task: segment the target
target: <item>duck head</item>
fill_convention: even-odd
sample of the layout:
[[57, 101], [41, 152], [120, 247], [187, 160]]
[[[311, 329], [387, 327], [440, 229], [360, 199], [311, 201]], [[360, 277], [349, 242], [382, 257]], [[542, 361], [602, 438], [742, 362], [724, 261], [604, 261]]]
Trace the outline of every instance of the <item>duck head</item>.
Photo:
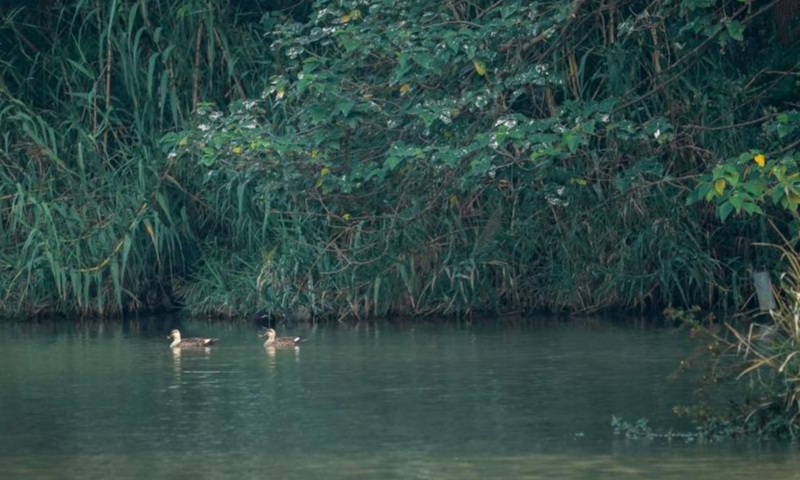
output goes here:
[[258, 336], [264, 338], [262, 337], [267, 337], [267, 340], [265, 344], [269, 344], [269, 343], [273, 342], [276, 336], [276, 332], [274, 329], [270, 328], [265, 328], [263, 334], [259, 334]]

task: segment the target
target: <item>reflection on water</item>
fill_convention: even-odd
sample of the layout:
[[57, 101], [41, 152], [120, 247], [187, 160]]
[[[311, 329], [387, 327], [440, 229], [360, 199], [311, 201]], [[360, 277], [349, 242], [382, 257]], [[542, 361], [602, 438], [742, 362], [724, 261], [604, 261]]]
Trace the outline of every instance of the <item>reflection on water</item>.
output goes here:
[[189, 475], [225, 479], [271, 478], [458, 479], [606, 479], [797, 478], [797, 455], [785, 447], [730, 444], [699, 447], [680, 443], [619, 441], [611, 436], [610, 416], [649, 417], [656, 426], [686, 428], [671, 415], [672, 406], [691, 402], [691, 386], [667, 378], [689, 347], [679, 333], [600, 321], [452, 325], [362, 324], [349, 328], [323, 327], [313, 331], [281, 331], [310, 337], [298, 350], [264, 347], [252, 326], [223, 323], [187, 322], [180, 327], [188, 335], [221, 338], [212, 349], [169, 349], [163, 335], [173, 327], [156, 320], [134, 323], [99, 322], [82, 324], [0, 324], [0, 472], [3, 479], [42, 478], [181, 478]]
[[181, 373], [181, 355], [182, 353], [181, 348], [171, 348], [172, 353], [173, 357], [173, 369], [175, 377], [176, 382], [180, 383], [181, 377], [180, 379]]

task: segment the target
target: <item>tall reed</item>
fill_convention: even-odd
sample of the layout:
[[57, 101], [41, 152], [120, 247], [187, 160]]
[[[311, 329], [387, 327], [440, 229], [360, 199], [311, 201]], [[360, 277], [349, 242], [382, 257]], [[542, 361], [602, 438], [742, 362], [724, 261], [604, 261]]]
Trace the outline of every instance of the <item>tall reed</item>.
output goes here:
[[198, 254], [196, 211], [205, 207], [193, 201], [197, 186], [175, 176], [176, 163], [167, 157], [159, 142], [164, 132], [183, 128], [197, 106], [204, 102], [228, 103], [231, 99], [260, 94], [271, 57], [269, 51], [260, 47], [264, 33], [257, 20], [241, 21], [243, 13], [224, 0], [153, 1], [139, 0], [79, 0], [0, 10], [0, 62], [4, 71], [0, 88], [0, 122], [3, 126], [0, 157], [0, 312], [77, 312], [101, 315], [120, 311], [156, 308], [170, 304], [172, 280], [185, 274]]

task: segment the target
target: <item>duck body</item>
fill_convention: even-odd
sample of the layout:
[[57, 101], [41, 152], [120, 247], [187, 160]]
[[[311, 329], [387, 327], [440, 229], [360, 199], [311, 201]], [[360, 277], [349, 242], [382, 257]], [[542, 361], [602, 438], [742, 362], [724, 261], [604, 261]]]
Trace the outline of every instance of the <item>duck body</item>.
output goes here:
[[265, 347], [296, 347], [305, 340], [301, 337], [277, 337], [276, 330], [269, 328], [267, 328], [261, 337], [268, 337], [264, 344]]
[[171, 333], [167, 338], [173, 340], [169, 348], [190, 347], [209, 347], [217, 342], [218, 338], [182, 338], [179, 330], [175, 329]]

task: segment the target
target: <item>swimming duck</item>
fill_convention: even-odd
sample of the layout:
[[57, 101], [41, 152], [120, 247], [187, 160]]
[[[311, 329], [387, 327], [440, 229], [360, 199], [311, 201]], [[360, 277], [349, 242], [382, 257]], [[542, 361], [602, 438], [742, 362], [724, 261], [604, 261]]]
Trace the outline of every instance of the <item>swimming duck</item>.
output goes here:
[[208, 347], [214, 344], [219, 339], [215, 338], [186, 338], [182, 339], [179, 330], [174, 329], [167, 338], [174, 340], [170, 345], [171, 348], [182, 347]]
[[264, 345], [266, 347], [292, 347], [297, 346], [305, 340], [300, 337], [276, 337], [276, 331], [271, 328], [266, 328], [263, 335], [257, 335], [260, 337], [268, 337]]

